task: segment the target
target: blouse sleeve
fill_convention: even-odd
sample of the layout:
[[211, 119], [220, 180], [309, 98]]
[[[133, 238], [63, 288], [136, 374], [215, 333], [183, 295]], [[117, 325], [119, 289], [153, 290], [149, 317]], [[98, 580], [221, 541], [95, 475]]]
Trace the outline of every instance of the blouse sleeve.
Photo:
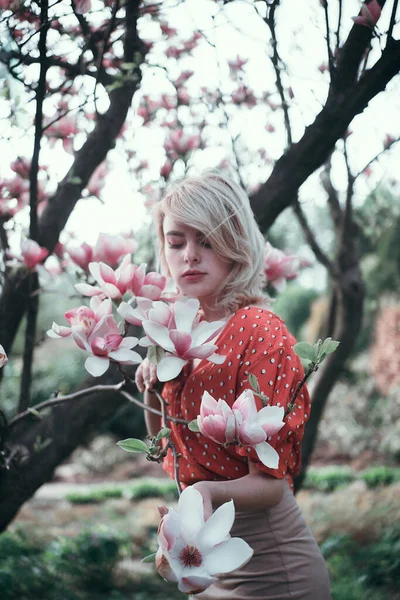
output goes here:
[[[248, 379], [250, 373], [256, 376], [262, 393], [268, 398], [268, 404], [286, 408], [292, 398], [297, 385], [303, 376], [303, 368], [300, 360], [291, 347], [295, 342], [294, 338], [284, 329], [286, 335], [276, 336], [257, 347], [249, 347], [246, 353], [248, 360], [244, 361], [238, 372], [236, 393], [238, 395], [247, 388], [251, 388]], [[279, 463], [277, 469], [266, 467], [259, 459], [254, 449], [248, 446], [236, 447], [237, 453], [242, 456], [246, 456], [262, 471], [281, 480], [288, 475], [297, 475], [300, 469], [301, 461], [301, 443], [303, 436], [305, 423], [309, 416], [310, 401], [307, 387], [303, 385], [297, 396], [293, 410], [284, 419], [285, 425], [274, 435], [266, 440], [279, 454]], [[257, 408], [259, 411], [263, 406], [260, 398], [255, 396]], [[253, 361], [248, 357], [254, 357]]]

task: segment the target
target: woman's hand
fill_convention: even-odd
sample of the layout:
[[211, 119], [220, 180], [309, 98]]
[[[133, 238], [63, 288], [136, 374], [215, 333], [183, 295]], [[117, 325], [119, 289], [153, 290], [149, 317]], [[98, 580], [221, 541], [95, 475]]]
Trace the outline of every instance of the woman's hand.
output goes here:
[[138, 390], [142, 393], [146, 390], [151, 392], [154, 386], [158, 381], [157, 376], [157, 365], [151, 362], [146, 357], [138, 367], [135, 374], [135, 380]]

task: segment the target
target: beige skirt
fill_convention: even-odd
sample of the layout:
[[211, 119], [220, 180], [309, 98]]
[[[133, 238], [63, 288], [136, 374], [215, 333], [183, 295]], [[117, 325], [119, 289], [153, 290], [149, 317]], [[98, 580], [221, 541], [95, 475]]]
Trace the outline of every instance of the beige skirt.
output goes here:
[[232, 537], [241, 537], [254, 549], [254, 556], [243, 568], [223, 576], [203, 593], [193, 596], [197, 600], [330, 600], [329, 577], [325, 563], [315, 539], [306, 524], [291, 490], [287, 484], [282, 500], [278, 505], [259, 512], [237, 512], [235, 522], [231, 532]]

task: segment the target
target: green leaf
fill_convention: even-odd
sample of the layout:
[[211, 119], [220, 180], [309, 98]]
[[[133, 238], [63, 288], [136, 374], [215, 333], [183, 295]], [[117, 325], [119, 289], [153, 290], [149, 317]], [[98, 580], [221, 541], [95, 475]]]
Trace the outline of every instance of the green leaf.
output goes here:
[[168, 438], [170, 437], [171, 429], [169, 428], [162, 428], [157, 434], [156, 439], [159, 440], [163, 438]]
[[137, 453], [144, 452], [148, 453], [148, 447], [146, 443], [141, 440], [133, 438], [128, 438], [117, 442], [118, 446], [125, 451], [130, 452]]
[[197, 419], [193, 419], [188, 425], [189, 430], [190, 430], [193, 432], [199, 432], [200, 430], [198, 424]]
[[252, 373], [250, 373], [248, 379], [249, 382], [251, 387], [258, 393], [260, 393], [260, 389], [257, 377]]
[[333, 353], [336, 350], [340, 343], [339, 341], [334, 341], [329, 337], [324, 340], [324, 341], [321, 348], [321, 352], [325, 352], [327, 354]]
[[317, 352], [314, 346], [311, 345], [306, 342], [299, 342], [293, 346], [294, 352], [302, 359], [308, 360], [314, 363], [317, 359]]
[[150, 563], [155, 561], [156, 552], [145, 557], [140, 561], [143, 563]]
[[150, 346], [148, 349], [147, 353], [147, 357], [149, 361], [156, 365], [164, 358], [165, 354], [165, 350], [162, 348], [158, 346]]

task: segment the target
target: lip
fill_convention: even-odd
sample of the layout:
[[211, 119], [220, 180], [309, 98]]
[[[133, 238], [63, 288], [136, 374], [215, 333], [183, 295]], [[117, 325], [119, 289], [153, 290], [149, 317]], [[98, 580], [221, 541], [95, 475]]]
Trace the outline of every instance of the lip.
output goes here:
[[196, 281], [200, 279], [205, 276], [205, 273], [203, 272], [198, 271], [194, 270], [189, 270], [184, 273], [183, 272], [182, 278], [186, 281]]

